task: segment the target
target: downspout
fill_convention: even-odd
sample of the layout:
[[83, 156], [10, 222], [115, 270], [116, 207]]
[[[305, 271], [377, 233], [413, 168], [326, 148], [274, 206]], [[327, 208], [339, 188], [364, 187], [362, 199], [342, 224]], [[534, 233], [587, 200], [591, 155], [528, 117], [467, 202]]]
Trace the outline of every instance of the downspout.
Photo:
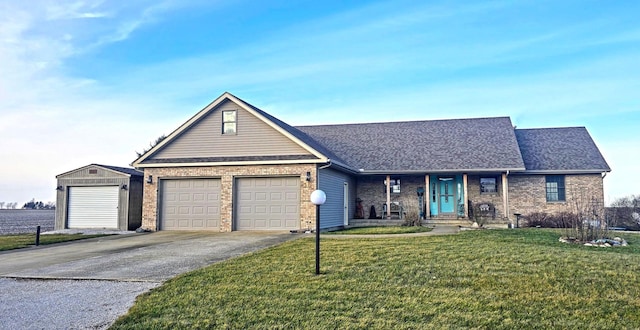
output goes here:
[[510, 173], [510, 170], [507, 170], [505, 175], [503, 184], [504, 204], [504, 213], [505, 218], [509, 219], [509, 207], [508, 188], [508, 177]]

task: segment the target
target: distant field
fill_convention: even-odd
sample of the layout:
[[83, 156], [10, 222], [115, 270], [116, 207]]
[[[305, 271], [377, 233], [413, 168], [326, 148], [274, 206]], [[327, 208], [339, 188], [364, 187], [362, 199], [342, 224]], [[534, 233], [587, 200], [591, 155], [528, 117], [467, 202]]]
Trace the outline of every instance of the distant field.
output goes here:
[[41, 232], [54, 230], [55, 214], [55, 210], [8, 210], [2, 209], [0, 212], [0, 235], [26, 233], [35, 233], [37, 225], [41, 225]]

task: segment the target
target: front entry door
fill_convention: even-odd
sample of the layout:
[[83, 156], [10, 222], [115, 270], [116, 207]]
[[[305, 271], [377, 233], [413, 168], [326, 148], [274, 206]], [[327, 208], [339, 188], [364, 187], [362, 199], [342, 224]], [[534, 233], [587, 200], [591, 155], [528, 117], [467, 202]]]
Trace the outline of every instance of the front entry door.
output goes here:
[[455, 181], [453, 177], [442, 177], [438, 178], [440, 187], [439, 191], [440, 195], [440, 204], [439, 202], [440, 209], [440, 213], [454, 213], [455, 207], [455, 188], [454, 190]]

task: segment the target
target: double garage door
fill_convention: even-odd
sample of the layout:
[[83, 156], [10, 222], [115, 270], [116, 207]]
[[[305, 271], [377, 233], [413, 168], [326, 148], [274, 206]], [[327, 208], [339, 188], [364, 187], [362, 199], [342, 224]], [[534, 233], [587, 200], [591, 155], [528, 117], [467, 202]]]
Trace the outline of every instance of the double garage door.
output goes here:
[[[233, 230], [286, 230], [299, 228], [299, 212], [300, 198], [299, 177], [273, 177], [271, 178], [237, 178], [235, 186], [235, 196], [234, 223]], [[221, 184], [219, 179], [177, 179], [173, 180], [162, 180], [161, 191], [161, 205], [160, 230], [220, 230], [220, 224]]]
[[119, 186], [91, 186], [89, 187], [69, 187], [68, 194], [67, 228], [105, 228], [114, 229], [118, 228], [118, 216]]

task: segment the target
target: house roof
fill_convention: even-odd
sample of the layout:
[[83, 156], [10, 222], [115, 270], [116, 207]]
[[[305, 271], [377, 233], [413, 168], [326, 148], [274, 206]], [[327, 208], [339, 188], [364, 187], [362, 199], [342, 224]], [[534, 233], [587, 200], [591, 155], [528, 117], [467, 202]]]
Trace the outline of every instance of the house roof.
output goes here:
[[[556, 172], [569, 171], [594, 173], [611, 170], [595, 145], [585, 127], [537, 129], [514, 129], [509, 117], [478, 118], [334, 125], [292, 126], [229, 93], [225, 92], [173, 132], [166, 138], [133, 162], [134, 167], [150, 167], [196, 165], [202, 166], [235, 163], [260, 162], [267, 164], [301, 161], [322, 163], [326, 161], [350, 171], [374, 174], [395, 174], [417, 172], [482, 172], [497, 171]], [[157, 159], [149, 158], [155, 153], [198, 122], [204, 116], [226, 100], [230, 100], [251, 113], [311, 153], [306, 156], [215, 157], [205, 158]]]
[[585, 127], [565, 127], [561, 128], [521, 129], [514, 130], [520, 148], [527, 171], [556, 172], [560, 171], [583, 172], [607, 172], [611, 170]]
[[508, 117], [485, 118], [380, 123], [310, 126], [296, 127], [323, 145], [328, 147], [351, 167], [368, 172], [453, 171], [524, 170], [524, 165], [516, 139], [511, 121]]

